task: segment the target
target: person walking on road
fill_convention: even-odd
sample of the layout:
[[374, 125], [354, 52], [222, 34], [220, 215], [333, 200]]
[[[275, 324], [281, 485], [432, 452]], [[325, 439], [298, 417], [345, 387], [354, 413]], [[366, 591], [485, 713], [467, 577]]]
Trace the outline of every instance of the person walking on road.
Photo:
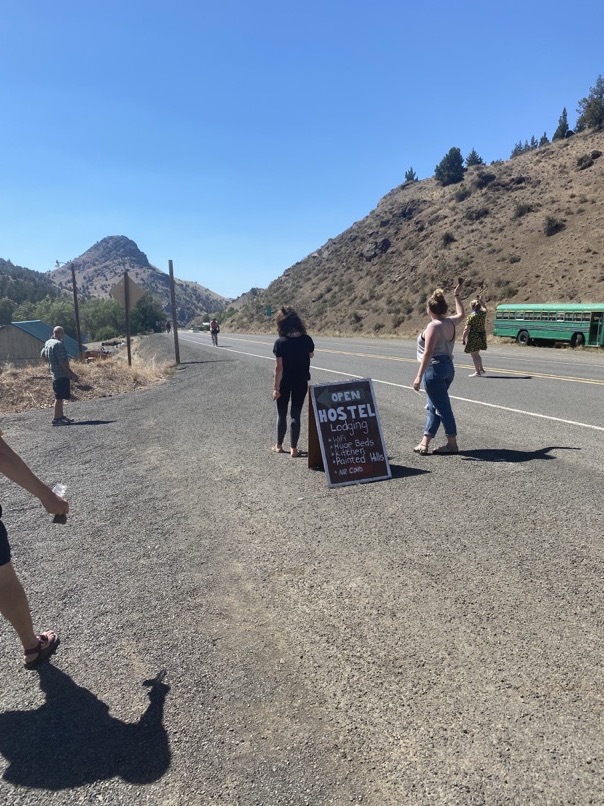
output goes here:
[[[31, 613], [27, 597], [14, 568], [11, 558], [11, 551], [5, 526], [0, 519], [0, 613], [10, 623], [17, 633], [23, 648], [25, 668], [34, 668], [52, 655], [56, 650], [60, 641], [56, 633], [50, 629], [36, 635], [33, 628]], [[38, 498], [48, 513], [55, 515], [66, 515], [69, 510], [68, 502], [57, 495], [35, 475], [19, 455], [10, 448], [4, 440], [0, 430], [0, 473]], [[0, 518], [3, 511], [0, 506]]]
[[449, 397], [448, 390], [454, 378], [455, 372], [452, 355], [455, 342], [456, 327], [464, 318], [464, 310], [460, 294], [463, 282], [461, 277], [454, 291], [456, 314], [447, 317], [448, 306], [442, 289], [436, 289], [427, 302], [427, 310], [431, 321], [417, 339], [417, 356], [420, 366], [413, 384], [414, 390], [419, 391], [423, 379], [428, 401], [426, 408], [428, 412], [422, 441], [412, 450], [421, 455], [428, 455], [430, 442], [434, 439], [442, 422], [447, 440], [446, 444], [434, 450], [433, 454], [455, 454], [459, 451], [457, 443], [457, 428]]
[[480, 350], [487, 350], [486, 325], [486, 319], [487, 309], [479, 294], [476, 299], [472, 300], [471, 305], [472, 311], [467, 318], [465, 327], [462, 336], [462, 341], [465, 346], [464, 352], [470, 354], [474, 363], [475, 371], [468, 377], [479, 377], [486, 374], [483, 365]]
[[53, 383], [53, 389], [55, 398], [53, 426], [69, 425], [74, 421], [64, 415], [63, 400], [70, 400], [71, 396], [70, 382], [79, 380], [77, 375], [70, 369], [69, 356], [63, 343], [64, 335], [64, 330], [60, 325], [53, 328], [52, 338], [47, 340], [41, 352], [41, 357], [48, 361]]
[[277, 453], [284, 453], [283, 442], [287, 429], [287, 411], [291, 399], [290, 446], [290, 455], [295, 458], [299, 457], [298, 443], [301, 425], [301, 414], [310, 378], [310, 360], [314, 354], [314, 344], [312, 338], [308, 336], [304, 324], [292, 307], [282, 307], [276, 319], [279, 336], [275, 342], [273, 350], [276, 360], [274, 375], [273, 399], [277, 402], [277, 441], [272, 450]]
[[218, 346], [218, 334], [220, 331], [220, 327], [218, 322], [214, 317], [210, 322], [210, 330], [212, 341], [214, 346]]

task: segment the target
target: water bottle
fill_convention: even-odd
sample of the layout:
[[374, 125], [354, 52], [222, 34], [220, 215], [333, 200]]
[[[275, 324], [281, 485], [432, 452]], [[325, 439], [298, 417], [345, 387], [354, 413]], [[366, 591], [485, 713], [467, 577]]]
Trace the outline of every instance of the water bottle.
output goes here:
[[[66, 485], [60, 483], [56, 483], [52, 488], [52, 492], [59, 497], [63, 497], [66, 491]], [[56, 514], [53, 518], [53, 523], [65, 524], [67, 520], [66, 514]]]

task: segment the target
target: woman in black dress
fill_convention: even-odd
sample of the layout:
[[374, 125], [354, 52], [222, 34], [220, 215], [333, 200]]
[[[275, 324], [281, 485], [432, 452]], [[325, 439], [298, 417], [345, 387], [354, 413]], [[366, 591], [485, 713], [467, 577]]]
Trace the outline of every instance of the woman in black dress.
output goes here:
[[290, 307], [282, 307], [277, 316], [277, 324], [279, 336], [274, 345], [273, 352], [276, 358], [273, 395], [277, 408], [277, 441], [272, 450], [277, 453], [283, 453], [283, 442], [287, 429], [287, 410], [291, 399], [290, 452], [292, 457], [299, 457], [300, 453], [297, 447], [300, 433], [302, 407], [307, 393], [310, 376], [310, 360], [314, 354], [314, 342], [307, 334], [305, 326], [294, 309]]

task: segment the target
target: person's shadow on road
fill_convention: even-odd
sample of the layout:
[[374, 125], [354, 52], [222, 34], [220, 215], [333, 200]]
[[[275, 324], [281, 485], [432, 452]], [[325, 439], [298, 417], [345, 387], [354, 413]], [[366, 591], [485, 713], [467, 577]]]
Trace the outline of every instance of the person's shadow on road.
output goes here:
[[551, 451], [560, 450], [579, 450], [581, 448], [561, 446], [550, 446], [532, 451], [527, 451], [508, 449], [490, 449], [460, 450], [459, 454], [463, 459], [476, 461], [497, 462], [518, 463], [536, 460], [551, 460], [556, 458], [550, 454]]
[[59, 790], [72, 788], [118, 776], [131, 783], [142, 785], [157, 781], [169, 769], [171, 756], [167, 733], [162, 723], [164, 704], [170, 686], [163, 683], [163, 673], [143, 684], [150, 686], [148, 694], [151, 702], [137, 723], [129, 724], [110, 716], [108, 706], [85, 688], [79, 686], [66, 674], [53, 665], [45, 664], [39, 668], [40, 685], [46, 696], [46, 702], [36, 710], [0, 713], [0, 753], [10, 763], [2, 778], [15, 785], [45, 790]]
[[81, 420], [70, 423], [71, 426], [87, 426], [102, 425], [111, 424], [115, 422], [110, 420]]

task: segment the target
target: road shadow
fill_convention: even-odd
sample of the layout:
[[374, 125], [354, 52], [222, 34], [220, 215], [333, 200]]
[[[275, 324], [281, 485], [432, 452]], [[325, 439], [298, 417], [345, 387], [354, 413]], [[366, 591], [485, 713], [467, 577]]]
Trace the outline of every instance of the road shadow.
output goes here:
[[463, 459], [467, 460], [493, 462], [519, 463], [537, 460], [551, 460], [557, 458], [549, 453], [555, 450], [571, 450], [569, 451], [581, 450], [580, 448], [563, 446], [552, 446], [532, 451], [527, 451], [508, 449], [487, 449], [461, 450], [458, 455]]
[[80, 421], [75, 421], [70, 424], [72, 426], [92, 426], [110, 424], [118, 422], [114, 420], [78, 420]]
[[[431, 472], [427, 470], [394, 464], [389, 461], [392, 479], [397, 479], [421, 475]], [[310, 470], [324, 473], [324, 467], [320, 465], [309, 467]], [[359, 483], [368, 483], [366, 479], [358, 482]], [[381, 482], [386, 479], [380, 479]]]
[[530, 375], [516, 375], [512, 376], [504, 375], [497, 375], [488, 373], [481, 377], [480, 381], [487, 380], [506, 380], [510, 381], [517, 380], [529, 380], [534, 377]]
[[110, 716], [108, 706], [87, 689], [76, 684], [67, 674], [50, 664], [45, 664], [38, 669], [40, 685], [46, 696], [46, 702], [36, 710], [0, 713], [0, 752], [9, 763], [2, 779], [18, 786], [54, 791], [73, 788], [119, 776], [132, 784], [149, 784], [161, 778], [169, 768], [171, 756], [167, 734], [163, 724], [163, 709], [169, 686], [163, 683], [163, 671], [155, 679], [143, 682], [149, 687], [150, 704], [137, 723], [129, 724]]
[[390, 467], [392, 476], [392, 479], [404, 478], [409, 477], [426, 474], [431, 471], [427, 470], [394, 464], [390, 463]]

